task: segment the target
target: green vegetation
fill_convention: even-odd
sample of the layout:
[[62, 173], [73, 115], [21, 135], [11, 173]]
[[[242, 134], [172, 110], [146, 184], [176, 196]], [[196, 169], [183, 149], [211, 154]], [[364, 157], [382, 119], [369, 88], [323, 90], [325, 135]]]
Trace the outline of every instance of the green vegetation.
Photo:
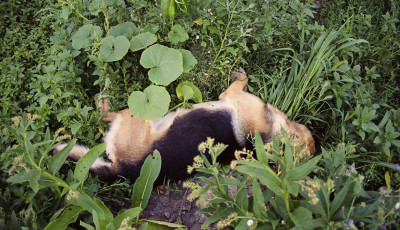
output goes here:
[[[255, 135], [255, 152], [240, 151], [230, 169], [215, 162], [222, 147], [210, 140], [200, 147], [209, 149], [213, 160], [209, 163], [204, 156], [196, 159], [198, 176], [206, 185], [201, 188], [192, 181], [185, 184], [193, 189], [192, 198], [199, 197], [206, 205], [202, 211], [208, 218], [204, 225], [233, 226], [239, 229], [273, 228], [368, 229], [385, 228], [396, 229], [400, 218], [400, 79], [400, 43], [399, 22], [400, 4], [394, 0], [348, 1], [251, 0], [247, 1], [233, 0], [172, 0], [150, 1], [97, 0], [13, 1], [0, 2], [0, 136], [0, 229], [39, 229], [70, 226], [91, 229], [116, 229], [140, 223], [143, 228], [181, 228], [185, 226], [139, 219], [140, 213], [146, 206], [151, 187], [137, 181], [133, 186], [124, 181], [105, 185], [88, 174], [88, 167], [104, 149], [101, 141], [107, 128], [96, 108], [95, 97], [110, 98], [114, 111], [129, 107], [132, 113], [145, 119], [154, 119], [179, 106], [190, 107], [192, 103], [214, 100], [232, 81], [230, 74], [236, 66], [243, 66], [250, 78], [249, 91], [286, 112], [290, 118], [307, 125], [319, 141], [316, 157], [304, 156], [284, 138], [263, 146]], [[65, 160], [69, 149], [52, 156], [51, 151], [59, 141], [78, 142], [94, 148], [77, 164]], [[157, 161], [150, 157], [147, 166], [142, 168], [142, 180], [153, 179], [157, 174]], [[125, 201], [132, 201], [132, 208], [115, 212], [108, 204], [120, 204]]]

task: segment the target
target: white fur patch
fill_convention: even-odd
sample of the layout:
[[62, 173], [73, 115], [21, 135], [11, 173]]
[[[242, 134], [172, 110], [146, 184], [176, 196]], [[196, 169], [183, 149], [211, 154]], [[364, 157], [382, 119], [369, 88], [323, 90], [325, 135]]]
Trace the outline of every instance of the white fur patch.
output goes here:
[[106, 144], [106, 152], [108, 156], [109, 159], [113, 162], [115, 161], [116, 157], [115, 136], [116, 138], [117, 134], [121, 128], [123, 121], [123, 119], [121, 115], [117, 115], [113, 121], [112, 122], [109, 130], [106, 135], [104, 139], [104, 141]]
[[[75, 145], [70, 152], [69, 155], [71, 157], [80, 159], [83, 156], [89, 151], [89, 148], [86, 147], [81, 145]], [[68, 145], [66, 144], [60, 144], [55, 148], [55, 152], [58, 152], [65, 148]]]
[[102, 158], [97, 158], [96, 160], [91, 167], [91, 168], [95, 169], [93, 168], [108, 167], [110, 167], [108, 168], [112, 167], [112, 163], [108, 162], [107, 162]]
[[161, 132], [169, 128], [172, 124], [175, 118], [177, 113], [175, 112], [171, 112], [161, 118], [156, 120], [152, 120], [151, 123], [154, 130], [154, 131], [159, 132]]
[[286, 121], [285, 117], [278, 115], [280, 114], [272, 113], [273, 115], [273, 131], [278, 132], [276, 133], [281, 133], [281, 130], [282, 128], [286, 130], [287, 128]]

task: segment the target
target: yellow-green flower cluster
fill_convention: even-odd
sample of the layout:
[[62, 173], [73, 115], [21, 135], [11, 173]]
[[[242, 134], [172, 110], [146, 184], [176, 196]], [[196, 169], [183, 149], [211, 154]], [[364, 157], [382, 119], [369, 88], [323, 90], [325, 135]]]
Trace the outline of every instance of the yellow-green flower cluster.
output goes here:
[[316, 194], [316, 191], [318, 191], [321, 189], [319, 181], [315, 180], [309, 180], [307, 181], [306, 182], [306, 187], [303, 187], [303, 191], [306, 191], [308, 196], [310, 200], [309, 201], [311, 204], [316, 205], [319, 201], [319, 200]]
[[42, 117], [40, 115], [34, 114], [33, 115], [29, 113], [27, 113], [27, 117], [29, 121], [30, 120], [34, 121], [39, 119]]
[[327, 188], [329, 192], [333, 192], [335, 189], [334, 190], [335, 185], [333, 180], [329, 179], [328, 179], [326, 183], [325, 184], [325, 185]]
[[230, 214], [227, 218], [219, 220], [217, 223], [216, 228], [218, 229], [222, 229], [231, 225], [231, 222], [234, 221], [237, 216], [237, 213], [233, 212], [235, 213]]
[[244, 150], [239, 150], [235, 151], [234, 155], [237, 160], [241, 160], [252, 159], [253, 157], [253, 152], [249, 150], [243, 149]]
[[22, 117], [20, 116], [15, 116], [11, 118], [11, 119], [13, 123], [13, 125], [11, 126], [15, 127], [19, 124], [22, 119]]
[[133, 228], [130, 223], [132, 218], [130, 217], [125, 218], [123, 219], [119, 228], [119, 230], [134, 230], [137, 228]]
[[24, 218], [28, 217], [29, 216], [33, 213], [33, 210], [30, 206], [29, 208], [21, 210], [18, 214], [19, 217]]
[[79, 198], [80, 194], [80, 193], [79, 191], [69, 190], [68, 195], [66, 197], [67, 200], [75, 199]]
[[11, 176], [12, 176], [17, 168], [20, 167], [24, 168], [25, 171], [28, 172], [31, 170], [29, 169], [27, 164], [23, 161], [23, 157], [22, 156], [18, 156], [14, 158], [12, 165], [8, 170], [8, 174]]
[[194, 159], [193, 165], [192, 166], [188, 165], [188, 169], [187, 170], [188, 174], [190, 174], [194, 171], [192, 170], [203, 167], [203, 163], [204, 163], [202, 158], [200, 157], [202, 156], [197, 155]]
[[185, 181], [183, 184], [183, 187], [188, 188], [192, 190], [189, 196], [188, 195], [188, 200], [191, 201], [192, 201], [200, 196], [201, 188], [201, 186], [193, 182], [189, 181]]
[[55, 132], [54, 137], [55, 137], [57, 142], [68, 139], [71, 139], [71, 135], [68, 134], [60, 135], [60, 133], [65, 131], [65, 130], [64, 126], [63, 128], [60, 128]]

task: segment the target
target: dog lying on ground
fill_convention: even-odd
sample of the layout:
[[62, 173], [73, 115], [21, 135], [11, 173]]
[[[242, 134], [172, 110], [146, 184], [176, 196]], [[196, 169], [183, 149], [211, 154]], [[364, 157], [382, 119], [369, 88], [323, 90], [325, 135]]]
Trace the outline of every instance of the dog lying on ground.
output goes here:
[[[220, 162], [228, 163], [233, 159], [235, 150], [252, 149], [252, 142], [246, 138], [258, 131], [261, 135], [264, 143], [271, 142], [273, 134], [279, 134], [282, 128], [290, 135], [294, 136], [293, 143], [304, 144], [304, 150], [314, 154], [315, 150], [314, 141], [310, 131], [303, 125], [290, 121], [284, 113], [270, 104], [266, 104], [259, 98], [247, 92], [248, 79], [242, 68], [235, 72], [236, 80], [219, 96], [219, 100], [194, 105], [192, 109], [179, 109], [166, 115], [158, 120], [146, 121], [132, 115], [128, 109], [122, 110], [117, 113], [109, 112], [105, 115], [104, 120], [111, 122], [110, 128], [104, 139], [106, 145], [106, 152], [111, 162], [106, 161], [102, 158], [98, 158], [89, 170], [94, 174], [98, 176], [100, 180], [107, 181], [115, 180], [119, 176], [130, 178], [132, 182], [139, 176], [141, 167], [146, 157], [156, 149], [160, 152], [162, 161], [161, 171], [159, 178], [167, 177], [172, 179], [179, 180], [188, 177], [187, 166], [193, 164], [193, 158], [199, 154], [198, 145], [209, 137], [215, 138], [215, 143], [223, 143], [229, 145], [219, 157]], [[86, 147], [75, 145], [69, 154], [70, 159], [77, 161], [90, 150]], [[111, 108], [107, 100], [102, 100], [101, 112], [105, 113]], [[67, 144], [61, 144], [54, 149], [56, 153], [64, 148]]]

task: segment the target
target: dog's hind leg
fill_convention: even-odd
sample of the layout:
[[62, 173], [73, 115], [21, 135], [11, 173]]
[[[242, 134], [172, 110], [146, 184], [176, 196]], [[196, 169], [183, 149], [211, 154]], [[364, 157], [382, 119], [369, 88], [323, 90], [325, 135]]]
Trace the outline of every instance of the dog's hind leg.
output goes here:
[[111, 110], [110, 102], [106, 99], [100, 99], [98, 103], [97, 104], [98, 108], [100, 108], [100, 113], [103, 118], [101, 118], [105, 121], [110, 121], [114, 120], [117, 114], [118, 113], [113, 112], [109, 112], [110, 108]]
[[229, 86], [227, 90], [222, 93], [219, 97], [220, 100], [224, 100], [223, 99], [232, 95], [237, 94], [243, 92], [247, 92], [248, 79], [246, 74], [242, 67], [240, 67], [236, 70], [238, 71], [233, 72], [234, 76], [236, 80]]
[[[118, 170], [117, 167], [118, 163], [116, 162], [109, 162], [105, 161], [102, 157], [98, 157], [92, 165], [91, 164], [90, 170], [94, 175], [98, 176], [100, 180], [105, 181], [111, 181], [115, 179], [118, 173], [117, 174]], [[79, 145], [75, 145], [70, 152], [68, 156], [68, 158], [74, 161], [79, 161], [90, 149], [84, 146]], [[67, 144], [60, 144], [54, 149], [53, 154], [55, 154], [62, 150], [62, 149], [66, 147]]]

